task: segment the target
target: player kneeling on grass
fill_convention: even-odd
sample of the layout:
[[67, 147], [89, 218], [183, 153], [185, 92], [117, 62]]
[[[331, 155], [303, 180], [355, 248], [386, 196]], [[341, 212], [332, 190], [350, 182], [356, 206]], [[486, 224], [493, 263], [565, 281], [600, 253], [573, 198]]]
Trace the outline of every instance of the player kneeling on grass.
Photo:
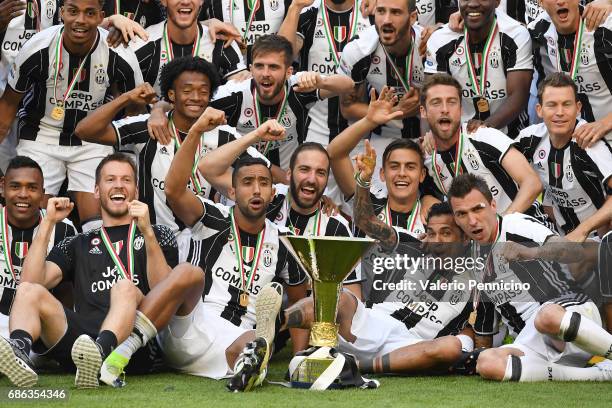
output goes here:
[[[155, 295], [154, 300], [165, 294], [163, 307], [170, 309], [183, 294], [197, 285], [203, 286], [203, 275], [199, 268], [191, 267], [171, 271], [170, 265], [175, 265], [178, 258], [176, 240], [167, 227], [150, 224], [147, 206], [137, 201], [136, 168], [132, 160], [119, 152], [103, 159], [96, 171], [96, 184], [95, 193], [100, 202], [103, 227], [65, 239], [55, 246], [47, 257], [46, 252], [51, 232], [74, 208], [67, 198], [53, 198], [48, 201], [47, 212], [33, 241], [22, 270], [22, 281], [18, 287], [10, 317], [10, 340], [0, 338], [0, 370], [16, 386], [33, 386], [38, 377], [27, 357], [31, 350], [47, 355], [59, 362], [64, 369], [76, 371], [75, 385], [80, 388], [89, 388], [98, 386], [98, 375], [103, 360], [119, 342], [125, 340], [134, 326], [138, 329], [140, 342], [144, 344], [156, 335], [154, 324], [164, 313], [146, 308], [153, 300], [142, 294]], [[138, 355], [131, 367], [137, 372], [147, 372], [160, 361], [159, 348], [152, 344]], [[74, 310], [66, 308], [48, 291], [65, 280], [74, 284]]]
[[[245, 157], [236, 162], [231, 187], [228, 192], [229, 198], [237, 203], [234, 207], [229, 207], [207, 200], [187, 188], [201, 134], [226, 123], [224, 113], [208, 107], [190, 130], [174, 159], [165, 180], [167, 200], [177, 217], [192, 229], [193, 236], [187, 261], [204, 269], [208, 280], [206, 287], [193, 287], [198, 300], [184, 309], [185, 313], [174, 316], [169, 320], [168, 328], [159, 335], [167, 364], [185, 373], [219, 379], [232, 372], [237, 357], [246, 345], [257, 358], [257, 364], [253, 369], [254, 375], [249, 377], [253, 383], [263, 381], [274, 335], [274, 319], [281, 305], [276, 296], [283, 288], [277, 283], [265, 286], [275, 280], [281, 280], [289, 285], [287, 290], [289, 298], [304, 291], [305, 274], [298, 270], [294, 275], [287, 272], [288, 251], [279, 240], [280, 230], [266, 218], [266, 210], [273, 195], [272, 175], [267, 162], [259, 158]], [[275, 121], [267, 121], [254, 132], [259, 135], [259, 141], [274, 140], [284, 137], [284, 128]], [[105, 363], [112, 364], [110, 360], [119, 355], [125, 364], [134, 350], [123, 349], [122, 344]], [[256, 295], [259, 314], [255, 315]], [[130, 338], [138, 338], [134, 332]]]

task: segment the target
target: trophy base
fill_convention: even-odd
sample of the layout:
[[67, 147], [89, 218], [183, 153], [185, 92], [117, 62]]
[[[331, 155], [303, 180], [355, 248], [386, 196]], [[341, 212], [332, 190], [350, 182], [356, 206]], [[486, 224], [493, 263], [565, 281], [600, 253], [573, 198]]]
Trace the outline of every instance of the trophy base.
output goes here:
[[[331, 357], [306, 357], [298, 366], [291, 376], [291, 386], [295, 388], [311, 388], [316, 381], [329, 367], [335, 359]], [[328, 388], [334, 388], [333, 382]]]
[[361, 377], [355, 360], [352, 355], [340, 353], [333, 348], [325, 347], [311, 347], [311, 348], [297, 354], [291, 361], [289, 367], [289, 372], [290, 384], [292, 388], [299, 388], [319, 391], [333, 389], [360, 388], [378, 388], [379, 384], [377, 380], [371, 380]]

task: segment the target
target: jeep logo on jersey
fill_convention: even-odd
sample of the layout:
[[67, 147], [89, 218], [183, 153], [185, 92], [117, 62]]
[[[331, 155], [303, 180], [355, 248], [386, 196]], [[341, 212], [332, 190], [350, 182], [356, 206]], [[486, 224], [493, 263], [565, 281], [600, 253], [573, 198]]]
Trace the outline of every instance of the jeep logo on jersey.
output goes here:
[[490, 55], [490, 59], [489, 61], [492, 68], [497, 69], [499, 66], [499, 54], [496, 50], [492, 50]]
[[568, 164], [566, 167], [565, 171], [565, 175], [568, 182], [572, 182], [574, 178], [573, 177], [573, 173], [571, 164]]
[[278, 10], [279, 6], [279, 0], [270, 0], [269, 3], [271, 10], [275, 11]]
[[104, 69], [102, 68], [98, 68], [95, 75], [95, 80], [98, 85], [103, 85], [105, 81], [106, 77], [106, 73]]

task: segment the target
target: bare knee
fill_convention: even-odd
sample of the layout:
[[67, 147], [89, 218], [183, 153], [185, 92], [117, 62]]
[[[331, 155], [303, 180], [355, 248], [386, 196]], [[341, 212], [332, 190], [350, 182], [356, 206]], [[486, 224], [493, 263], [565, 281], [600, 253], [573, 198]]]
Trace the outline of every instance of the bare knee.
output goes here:
[[565, 313], [565, 309], [558, 305], [550, 304], [541, 308], [537, 313], [534, 323], [536, 329], [541, 333], [553, 335], [558, 335], [560, 330], [560, 323]]
[[197, 287], [203, 287], [204, 283], [204, 273], [201, 268], [187, 263], [181, 263], [174, 268], [169, 276], [172, 280], [172, 286], [178, 289], [189, 289]]
[[452, 363], [458, 360], [461, 355], [461, 342], [454, 336], [446, 336], [438, 339], [432, 340], [425, 350], [426, 355], [433, 360], [444, 362]]
[[25, 282], [21, 282], [18, 286], [15, 298], [15, 302], [24, 303], [36, 308], [43, 314], [47, 310], [51, 304], [59, 303], [59, 301], [53, 297], [49, 291], [43, 286], [37, 283]]
[[120, 300], [124, 302], [127, 301], [135, 301], [138, 305], [144, 296], [140, 290], [131, 280], [125, 279], [120, 279], [113, 285], [110, 292], [112, 299]]
[[503, 380], [505, 374], [507, 361], [509, 355], [505, 353], [501, 353], [496, 349], [489, 349], [481, 352], [478, 358], [476, 368], [477, 373], [483, 378], [491, 380], [495, 380], [499, 381]]

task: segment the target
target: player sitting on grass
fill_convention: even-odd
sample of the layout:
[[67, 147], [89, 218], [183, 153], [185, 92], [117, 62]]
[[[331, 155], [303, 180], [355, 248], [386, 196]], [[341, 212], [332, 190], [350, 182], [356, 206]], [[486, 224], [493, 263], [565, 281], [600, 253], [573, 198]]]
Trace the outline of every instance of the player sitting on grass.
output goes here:
[[591, 380], [612, 381], [612, 363], [605, 361], [589, 368], [584, 367], [594, 354], [612, 359], [612, 336], [601, 327], [601, 318], [596, 305], [585, 295], [578, 292], [575, 282], [565, 276], [558, 264], [540, 259], [529, 262], [508, 261], [498, 249], [498, 244], [503, 250], [504, 242], [523, 242], [531, 246], [555, 243], [559, 246], [565, 246], [563, 262], [575, 262], [579, 251], [571, 250], [568, 242], [528, 215], [517, 213], [501, 216], [496, 213], [496, 204], [484, 179], [470, 174], [463, 174], [454, 179], [449, 192], [450, 201], [456, 222], [464, 231], [466, 235], [477, 243], [475, 251], [479, 252], [486, 246], [494, 246], [482, 254], [487, 255], [487, 283], [515, 282], [530, 283], [529, 287], [514, 290], [511, 296], [491, 285], [482, 291], [482, 296], [495, 301], [495, 307], [507, 325], [517, 336], [512, 344], [484, 351], [478, 358], [477, 370], [483, 378], [510, 381], [544, 381]]

